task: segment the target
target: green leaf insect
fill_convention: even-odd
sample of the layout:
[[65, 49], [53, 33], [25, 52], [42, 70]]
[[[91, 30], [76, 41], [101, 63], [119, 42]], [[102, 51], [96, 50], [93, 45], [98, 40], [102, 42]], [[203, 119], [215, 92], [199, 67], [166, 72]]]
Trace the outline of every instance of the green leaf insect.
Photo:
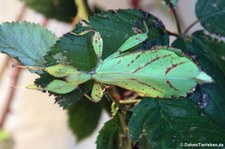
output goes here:
[[[209, 83], [213, 82], [212, 78], [198, 68], [198, 66], [188, 58], [178, 49], [166, 47], [156, 47], [153, 49], [131, 52], [130, 49], [140, 44], [148, 38], [147, 33], [142, 33], [131, 36], [124, 42], [116, 52], [104, 60], [100, 60], [103, 52], [103, 40], [99, 32], [94, 32], [92, 44], [94, 50], [99, 61], [96, 67], [93, 71], [87, 72], [79, 70], [72, 66], [60, 64], [44, 68], [42, 70], [57, 78], [49, 84], [43, 89], [60, 94], [66, 94], [72, 91], [81, 84], [89, 80], [94, 80], [95, 82], [91, 94], [91, 101], [97, 102], [101, 100], [104, 90], [104, 86], [114, 85], [136, 92], [141, 96], [164, 98], [179, 97], [184, 96], [193, 91], [197, 83]], [[39, 89], [41, 88], [31, 86], [32, 89]], [[33, 67], [26, 67], [29, 69], [38, 69]]]

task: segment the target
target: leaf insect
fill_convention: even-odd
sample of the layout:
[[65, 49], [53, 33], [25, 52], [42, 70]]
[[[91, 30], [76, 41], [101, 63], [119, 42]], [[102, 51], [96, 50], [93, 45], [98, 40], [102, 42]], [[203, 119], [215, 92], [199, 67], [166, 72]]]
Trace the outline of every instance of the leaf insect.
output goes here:
[[[148, 37], [148, 29], [146, 33], [139, 33], [128, 38], [119, 48], [115, 53], [103, 60], [102, 61], [103, 45], [103, 40], [99, 32], [95, 31], [94, 32], [92, 40], [92, 45], [98, 59], [98, 63], [95, 69], [89, 72], [82, 71], [70, 65], [59, 64], [44, 68], [28, 66], [23, 66], [34, 71], [38, 69], [46, 72], [57, 78], [48, 84], [43, 90], [47, 90], [59, 94], [66, 94], [72, 91], [81, 84], [91, 79], [95, 81], [91, 93], [91, 100], [95, 102], [100, 101], [103, 95], [105, 85], [114, 85], [136, 92], [141, 96], [164, 98], [177, 97], [185, 96], [194, 89], [197, 83], [209, 83], [213, 82], [212, 78], [198, 68], [198, 66], [188, 58], [181, 54], [182, 52], [178, 49], [167, 47], [156, 47], [153, 49], [149, 49], [141, 51], [129, 52], [129, 50], [145, 41]], [[32, 85], [27, 87], [31, 89], [41, 89]], [[143, 25], [147, 26], [145, 21]]]

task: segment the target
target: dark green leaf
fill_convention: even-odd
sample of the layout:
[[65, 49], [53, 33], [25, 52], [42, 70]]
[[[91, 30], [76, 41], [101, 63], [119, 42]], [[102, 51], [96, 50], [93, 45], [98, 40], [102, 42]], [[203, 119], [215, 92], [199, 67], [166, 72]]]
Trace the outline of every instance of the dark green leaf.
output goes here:
[[223, 73], [225, 77], [225, 43], [222, 41], [218, 41], [218, 40], [213, 38], [208, 35], [204, 34], [203, 31], [198, 31], [193, 34], [193, 41], [196, 46], [201, 47], [202, 53], [207, 59], [216, 64]]
[[112, 118], [112, 119], [105, 123], [103, 128], [100, 131], [96, 142], [97, 146], [97, 149], [117, 149], [119, 148], [120, 140], [119, 140], [121, 136], [119, 135], [122, 133], [122, 129], [120, 125], [120, 123], [119, 116], [117, 115]]
[[69, 114], [69, 124], [71, 129], [77, 137], [77, 140], [80, 141], [91, 135], [96, 128], [100, 119], [102, 110], [100, 104], [96, 104], [84, 98], [82, 98], [82, 99], [71, 106], [70, 106], [68, 114]]
[[129, 123], [129, 127], [132, 138], [135, 144], [138, 142], [140, 147], [142, 146], [143, 149], [147, 149], [146, 145], [150, 146], [150, 148], [181, 148], [180, 143], [225, 143], [225, 131], [217, 125], [212, 121], [193, 103], [187, 99], [180, 99], [174, 100], [167, 99], [157, 100], [148, 98], [144, 98], [133, 110], [133, 114]]
[[20, 23], [16, 22], [12, 23], [3, 23], [0, 27], [0, 52], [1, 52], [5, 53], [14, 58], [18, 59], [22, 64], [30, 66], [43, 66], [46, 62], [43, 57], [49, 50], [52, 45], [54, 45], [57, 39], [55, 35], [49, 31], [42, 27], [36, 24], [25, 22]]
[[62, 37], [45, 57], [48, 66], [58, 64], [58, 63], [63, 64], [69, 64], [74, 66], [79, 69], [85, 70], [87, 71], [92, 69], [96, 65], [97, 59], [94, 50], [92, 46], [92, 34], [91, 32], [81, 36], [79, 36], [68, 33]]
[[[220, 59], [222, 55], [219, 54], [224, 53], [224, 43], [215, 41], [217, 40], [212, 40], [210, 37], [203, 34], [202, 31], [198, 31], [193, 34], [192, 38], [192, 42], [189, 41], [177, 40], [173, 43], [173, 46], [181, 49], [190, 55], [194, 58], [200, 63], [201, 69], [211, 76], [212, 76], [215, 81], [215, 83], [211, 84], [200, 85], [196, 90], [196, 92], [189, 97], [191, 99], [197, 102], [201, 108], [203, 108], [207, 114], [209, 114], [212, 118], [213, 119], [218, 122], [222, 125], [224, 126], [225, 124], [225, 116], [224, 118], [225, 112], [225, 90], [224, 83], [225, 85], [224, 68], [222, 68], [223, 63], [224, 64]], [[222, 62], [217, 62], [220, 61]]]
[[21, 0], [25, 2], [25, 4], [38, 12], [39, 12], [46, 16], [47, 17], [51, 18], [55, 18], [59, 20], [67, 22], [71, 22], [77, 11], [74, 2], [74, 0]]
[[196, 4], [196, 14], [201, 23], [203, 27], [211, 33], [216, 33], [214, 34], [225, 36], [225, 26], [224, 28], [225, 20], [224, 18], [225, 14], [225, 1], [223, 0], [198, 0]]

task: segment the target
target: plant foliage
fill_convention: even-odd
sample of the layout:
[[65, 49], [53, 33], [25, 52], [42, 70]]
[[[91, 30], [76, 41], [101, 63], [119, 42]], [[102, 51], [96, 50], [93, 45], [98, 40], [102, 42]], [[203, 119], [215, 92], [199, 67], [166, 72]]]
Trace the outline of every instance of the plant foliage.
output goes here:
[[[221, 0], [208, 0], [204, 1], [198, 0], [196, 4], [196, 15], [205, 29], [193, 33], [190, 37], [181, 33], [173, 43], [169, 46], [169, 35], [164, 25], [158, 18], [144, 11], [129, 9], [113, 11], [105, 11], [90, 17], [88, 21], [80, 21], [73, 30], [62, 37], [58, 40], [53, 34], [37, 25], [25, 22], [21, 23], [5, 23], [0, 26], [0, 51], [17, 59], [27, 68], [36, 72], [40, 76], [30, 88], [46, 91], [54, 95], [57, 103], [64, 108], [69, 110], [69, 124], [79, 140], [86, 138], [95, 130], [104, 108], [109, 112], [111, 107], [113, 118], [106, 123], [99, 133], [96, 143], [98, 149], [123, 148], [129, 148], [134, 147], [143, 149], [150, 148], [182, 148], [182, 143], [225, 143], [224, 116], [225, 110], [225, 43], [214, 35], [225, 36], [223, 21], [225, 1]], [[166, 4], [174, 11], [177, 1], [165, 0]], [[121, 100], [121, 94], [136, 95]]]

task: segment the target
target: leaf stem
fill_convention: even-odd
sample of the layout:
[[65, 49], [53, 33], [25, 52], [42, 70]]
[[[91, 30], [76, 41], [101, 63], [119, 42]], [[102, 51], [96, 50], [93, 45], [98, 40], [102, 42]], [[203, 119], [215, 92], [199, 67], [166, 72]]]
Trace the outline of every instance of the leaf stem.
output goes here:
[[198, 23], [199, 23], [199, 20], [195, 20], [193, 23], [188, 26], [184, 32], [184, 35], [187, 34], [188, 31], [194, 26]]
[[125, 149], [132, 149], [132, 141], [130, 135], [129, 129], [126, 122], [126, 114], [121, 111], [118, 113], [121, 125], [122, 128], [124, 133], [126, 142], [125, 143]]
[[[130, 135], [129, 129], [126, 121], [126, 111], [122, 110], [124, 108], [120, 106], [122, 105], [121, 104], [120, 101], [115, 99], [108, 91], [105, 91], [105, 94], [108, 99], [112, 100], [113, 104], [112, 108], [113, 107], [114, 109], [118, 109], [113, 112], [117, 111], [116, 112], [117, 112], [119, 116], [120, 122], [123, 132], [124, 139], [120, 140], [122, 141], [121, 143], [123, 147], [123, 148], [128, 149], [132, 149], [132, 141]], [[114, 113], [114, 114], [115, 115], [117, 113]], [[125, 146], [125, 147], [123, 146], [124, 144]]]
[[170, 2], [168, 4], [175, 18], [176, 23], [177, 27], [177, 30], [180, 35], [182, 33], [181, 28], [181, 27], [177, 14], [173, 4]]

